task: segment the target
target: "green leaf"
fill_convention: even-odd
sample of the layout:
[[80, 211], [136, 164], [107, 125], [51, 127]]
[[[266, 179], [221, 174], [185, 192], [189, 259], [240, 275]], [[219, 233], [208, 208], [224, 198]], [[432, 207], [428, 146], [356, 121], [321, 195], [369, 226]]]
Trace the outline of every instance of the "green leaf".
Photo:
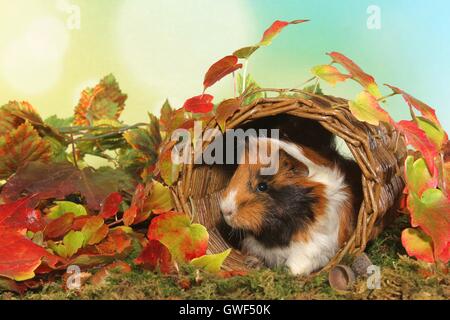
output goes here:
[[74, 119], [74, 117], [73, 116], [68, 118], [59, 118], [58, 116], [54, 115], [44, 120], [44, 121], [47, 125], [51, 126], [51, 127], [59, 129], [63, 127], [70, 127]]
[[245, 47], [235, 51], [232, 55], [236, 56], [241, 59], [248, 59], [253, 53], [257, 51], [260, 47], [259, 45], [254, 45], [256, 46], [251, 46]]
[[424, 117], [416, 117], [417, 125], [418, 123], [419, 128], [423, 130], [431, 142], [435, 145], [438, 150], [441, 150], [444, 144], [448, 141], [448, 137], [447, 134], [442, 127], [440, 127], [430, 120]]
[[427, 189], [436, 187], [437, 183], [437, 179], [432, 177], [429, 171], [425, 159], [421, 158], [415, 161], [413, 156], [408, 156], [405, 163], [406, 179], [407, 185], [409, 192], [413, 192], [420, 196]]
[[231, 249], [230, 249], [218, 254], [207, 255], [197, 258], [194, 259], [189, 263], [193, 266], [197, 268], [201, 268], [207, 271], [212, 273], [216, 273], [220, 272], [222, 266], [224, 261], [228, 257], [231, 252]]
[[55, 244], [49, 240], [49, 244], [52, 250], [58, 255], [64, 258], [69, 258], [78, 252], [78, 250], [82, 248], [84, 241], [84, 236], [82, 232], [71, 230], [64, 238], [62, 244]]
[[153, 181], [153, 184], [151, 194], [145, 201], [143, 211], [150, 211], [156, 214], [159, 214], [167, 212], [174, 208], [174, 205], [172, 199], [172, 195], [170, 189], [157, 181]]
[[67, 213], [72, 213], [77, 217], [82, 216], [86, 216], [87, 212], [84, 206], [68, 201], [55, 201], [55, 206], [51, 208], [47, 216], [48, 218], [52, 219], [56, 219], [62, 216]]

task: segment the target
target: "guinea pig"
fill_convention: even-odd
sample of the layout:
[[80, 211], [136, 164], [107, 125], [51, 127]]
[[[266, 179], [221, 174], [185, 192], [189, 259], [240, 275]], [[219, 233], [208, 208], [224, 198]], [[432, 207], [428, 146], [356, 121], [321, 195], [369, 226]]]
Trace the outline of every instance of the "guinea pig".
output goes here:
[[342, 167], [342, 162], [337, 156], [333, 159], [328, 159], [310, 148], [287, 141], [268, 138], [258, 138], [254, 141], [260, 148], [263, 143], [270, 144], [269, 151], [278, 150], [272, 153], [277, 169], [272, 175], [262, 174], [268, 165], [259, 160], [251, 162], [249, 156], [250, 148], [246, 147], [239, 165], [222, 195], [220, 205], [223, 219], [235, 234], [241, 235], [240, 249], [246, 254], [256, 257], [270, 267], [287, 266], [293, 274], [306, 275], [326, 265], [344, 243], [348, 240], [355, 228], [357, 212], [358, 187], [351, 186]]

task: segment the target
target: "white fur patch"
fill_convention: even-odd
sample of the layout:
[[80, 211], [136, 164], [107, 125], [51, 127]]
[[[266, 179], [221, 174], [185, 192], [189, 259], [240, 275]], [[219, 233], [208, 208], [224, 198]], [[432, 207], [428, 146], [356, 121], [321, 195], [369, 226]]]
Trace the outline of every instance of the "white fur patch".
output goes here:
[[248, 253], [263, 258], [268, 265], [273, 267], [283, 265], [287, 265], [294, 274], [308, 274], [326, 265], [329, 261], [336, 253], [339, 248], [338, 240], [340, 215], [341, 209], [348, 199], [348, 195], [344, 190], [346, 186], [343, 173], [336, 167], [332, 168], [319, 165], [313, 162], [305, 156], [300, 147], [292, 143], [270, 139], [287, 153], [307, 166], [309, 170], [309, 174], [308, 178], [313, 181], [323, 184], [325, 188], [327, 203], [325, 213], [323, 217], [312, 225], [309, 231], [309, 240], [305, 242], [301, 241], [291, 242], [289, 246], [276, 248], [267, 248], [260, 243], [254, 238], [250, 236], [243, 240], [243, 249]]
[[230, 216], [235, 213], [236, 213], [237, 209], [237, 205], [236, 200], [237, 190], [231, 190], [228, 194], [221, 199], [220, 204], [220, 208], [223, 214], [224, 218], [227, 223], [229, 223]]

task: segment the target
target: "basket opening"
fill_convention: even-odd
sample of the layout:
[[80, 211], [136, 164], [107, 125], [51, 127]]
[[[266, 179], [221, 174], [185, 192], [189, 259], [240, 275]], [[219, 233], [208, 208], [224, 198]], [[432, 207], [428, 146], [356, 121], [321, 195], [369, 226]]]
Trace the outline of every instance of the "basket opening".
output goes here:
[[[234, 160], [238, 157], [236, 142], [230, 139], [226, 134], [215, 139], [222, 139], [223, 164], [199, 165], [195, 167], [190, 192], [194, 211], [200, 223], [204, 224], [208, 229], [219, 234], [224, 243], [217, 244], [217, 251], [223, 250], [225, 245], [239, 249], [239, 235], [231, 232], [231, 230], [223, 220], [219, 205], [221, 193], [228, 183], [238, 166], [237, 161], [228, 165], [226, 159], [227, 145], [233, 144]], [[267, 129], [270, 137], [270, 129], [279, 129], [279, 139], [291, 141], [309, 147], [327, 158], [335, 157], [337, 147], [339, 155], [348, 156], [349, 173], [352, 184], [357, 185], [359, 195], [355, 201], [356, 208], [360, 207], [362, 200], [361, 171], [357, 163], [353, 161], [344, 141], [327, 130], [317, 121], [286, 114], [281, 114], [247, 122], [238, 127], [243, 130], [254, 129], [258, 133], [262, 129]], [[207, 149], [214, 144], [210, 144], [203, 152], [214, 155], [214, 151]]]

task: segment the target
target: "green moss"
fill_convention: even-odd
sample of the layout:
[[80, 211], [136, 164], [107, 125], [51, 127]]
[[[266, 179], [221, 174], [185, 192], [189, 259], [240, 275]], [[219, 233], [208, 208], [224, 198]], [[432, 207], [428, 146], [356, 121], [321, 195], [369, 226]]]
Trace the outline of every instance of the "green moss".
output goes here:
[[[401, 230], [407, 226], [408, 221], [407, 217], [402, 217], [377, 239], [368, 245], [367, 252], [373, 263], [381, 267], [381, 289], [371, 290], [367, 289], [366, 279], [362, 278], [358, 279], [350, 292], [337, 292], [330, 287], [327, 274], [321, 274], [311, 277], [295, 277], [283, 269], [272, 270], [266, 269], [251, 272], [244, 276], [237, 276], [229, 278], [223, 278], [203, 272], [198, 272], [190, 266], [183, 266], [177, 275], [164, 275], [135, 268], [129, 274], [113, 274], [105, 285], [98, 287], [88, 284], [83, 286], [81, 291], [64, 291], [61, 281], [46, 284], [38, 290], [28, 292], [22, 297], [8, 292], [0, 294], [0, 299], [127, 299], [135, 300], [148, 299], [247, 299], [251, 300], [260, 299], [448, 299], [450, 295], [450, 283], [449, 276], [443, 273], [435, 271], [425, 277], [424, 272], [431, 271], [430, 266], [407, 257], [400, 241]], [[349, 262], [351, 257], [347, 257], [344, 262]]]

